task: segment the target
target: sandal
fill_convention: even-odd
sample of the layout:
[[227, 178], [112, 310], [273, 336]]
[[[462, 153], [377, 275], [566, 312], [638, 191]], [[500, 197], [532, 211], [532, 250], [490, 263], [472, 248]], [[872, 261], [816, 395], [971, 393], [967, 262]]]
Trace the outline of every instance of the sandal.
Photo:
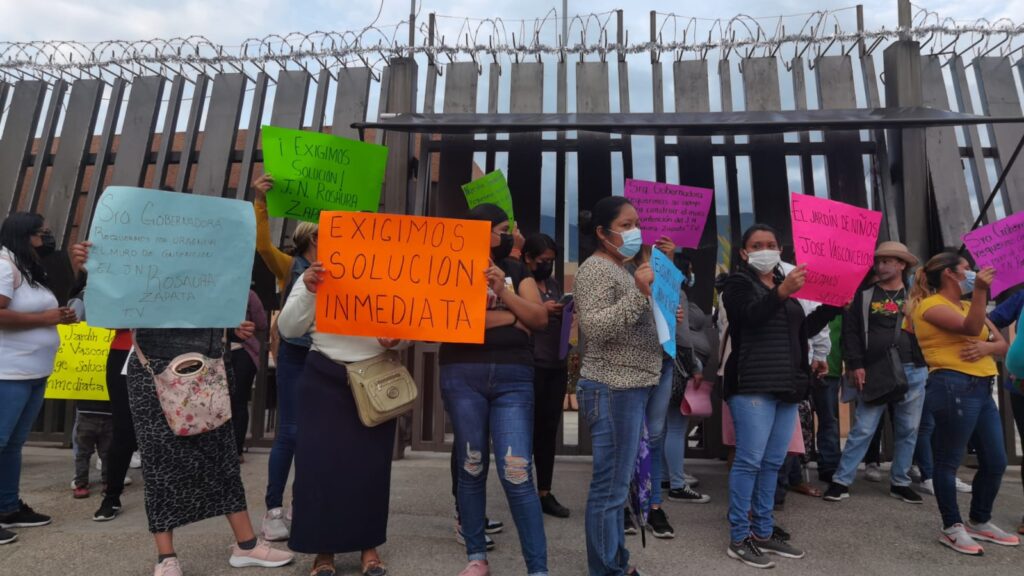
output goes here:
[[332, 560], [330, 563], [326, 562], [316, 563], [315, 561], [312, 571], [310, 572], [310, 576], [335, 576], [336, 569]]
[[387, 570], [379, 559], [374, 559], [367, 562], [362, 571], [363, 576], [387, 576]]
[[823, 494], [820, 490], [809, 483], [806, 482], [790, 487], [790, 490], [804, 495], [816, 498], [820, 498]]

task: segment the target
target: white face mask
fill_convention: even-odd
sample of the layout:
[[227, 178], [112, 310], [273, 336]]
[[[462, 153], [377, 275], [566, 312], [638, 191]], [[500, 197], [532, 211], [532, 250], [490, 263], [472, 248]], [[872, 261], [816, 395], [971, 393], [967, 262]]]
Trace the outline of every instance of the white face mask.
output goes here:
[[748, 264], [761, 274], [766, 274], [778, 266], [781, 260], [781, 252], [776, 250], [762, 250], [748, 253]]

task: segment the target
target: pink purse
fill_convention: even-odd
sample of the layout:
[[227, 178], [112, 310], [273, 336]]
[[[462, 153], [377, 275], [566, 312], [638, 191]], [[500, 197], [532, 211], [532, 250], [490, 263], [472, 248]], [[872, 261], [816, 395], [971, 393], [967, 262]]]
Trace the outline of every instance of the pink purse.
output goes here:
[[132, 334], [135, 352], [143, 366], [152, 376], [163, 413], [172, 431], [179, 436], [193, 436], [217, 429], [232, 418], [227, 375], [223, 358], [212, 359], [198, 353], [191, 353], [180, 355], [171, 360], [166, 369], [157, 375], [136, 342], [134, 330]]

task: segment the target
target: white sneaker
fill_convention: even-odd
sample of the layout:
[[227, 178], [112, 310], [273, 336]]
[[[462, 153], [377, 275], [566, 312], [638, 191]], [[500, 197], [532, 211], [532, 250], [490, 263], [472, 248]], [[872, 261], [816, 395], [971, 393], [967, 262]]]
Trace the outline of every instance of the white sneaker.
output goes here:
[[1019, 546], [1020, 540], [1018, 536], [1010, 534], [999, 528], [990, 522], [975, 524], [968, 522], [965, 527], [967, 532], [973, 539], [986, 541], [1005, 546]]
[[983, 549], [970, 535], [963, 524], [956, 524], [951, 527], [943, 530], [939, 540], [942, 544], [962, 554], [979, 556], [985, 553]]
[[127, 473], [124, 479], [124, 486], [128, 486], [132, 484], [133, 480]]
[[935, 492], [934, 491], [933, 479], [929, 479], [921, 482], [919, 491], [934, 496]]
[[972, 493], [972, 485], [964, 482], [958, 477], [956, 479], [956, 491], [962, 493]]
[[878, 464], [873, 463], [867, 465], [865, 470], [864, 477], [867, 481], [876, 482], [882, 482], [882, 475], [881, 470]]
[[141, 460], [141, 456], [139, 452], [135, 451], [132, 455], [129, 466], [132, 469], [136, 469], [141, 468], [142, 465]]
[[285, 514], [283, 508], [279, 507], [267, 511], [263, 519], [261, 530], [262, 538], [267, 541], [284, 541], [289, 539], [290, 535], [290, 531], [285, 521]]

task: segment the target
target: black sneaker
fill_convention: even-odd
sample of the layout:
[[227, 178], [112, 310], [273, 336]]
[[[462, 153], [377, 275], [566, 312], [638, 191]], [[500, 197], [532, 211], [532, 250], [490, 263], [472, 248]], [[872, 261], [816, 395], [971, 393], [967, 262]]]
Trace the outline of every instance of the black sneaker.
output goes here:
[[30, 507], [22, 501], [19, 501], [20, 508], [17, 511], [0, 516], [0, 528], [38, 527], [50, 524], [52, 517], [37, 513]]
[[680, 489], [673, 489], [668, 492], [668, 499], [674, 501], [680, 502], [697, 503], [703, 504], [711, 501], [710, 496], [696, 492], [689, 485], [684, 485], [684, 487]]
[[504, 526], [503, 522], [489, 519], [490, 518], [485, 518], [485, 534], [495, 534], [499, 533], [503, 531]]
[[549, 493], [540, 497], [540, 501], [542, 508], [542, 512], [549, 515], [560, 518], [566, 518], [570, 517], [570, 510], [559, 503], [553, 494]]
[[834, 502], [838, 502], [849, 497], [849, 488], [835, 482], [831, 482], [823, 497], [824, 501]]
[[730, 544], [727, 550], [727, 555], [731, 558], [735, 559], [751, 567], [762, 569], [775, 568], [775, 562], [768, 558], [750, 536], [741, 542]]
[[776, 555], [787, 558], [800, 559], [805, 556], [804, 551], [796, 548], [790, 544], [785, 540], [778, 538], [776, 538], [774, 534], [766, 540], [754, 539], [754, 543], [763, 552]]
[[675, 535], [674, 530], [669, 523], [663, 510], [659, 508], [652, 508], [648, 514], [647, 525], [651, 530], [653, 534], [656, 538], [669, 539], [674, 538]]
[[103, 522], [112, 520], [116, 518], [121, 507], [120, 503], [118, 498], [107, 496], [102, 502], [100, 507], [94, 515], [92, 520], [99, 522]]
[[17, 534], [13, 532], [0, 528], [0, 545], [7, 544], [11, 543], [17, 540]]
[[[488, 551], [494, 550], [496, 545], [493, 539], [485, 533], [485, 546]], [[464, 546], [466, 542], [462, 531], [459, 525], [456, 530], [456, 539], [458, 543]]]
[[901, 500], [904, 502], [912, 504], [923, 504], [923, 498], [909, 486], [890, 486], [890, 496]]
[[631, 514], [627, 509], [624, 516], [624, 533], [627, 535], [634, 535], [638, 534], [638, 531]]

